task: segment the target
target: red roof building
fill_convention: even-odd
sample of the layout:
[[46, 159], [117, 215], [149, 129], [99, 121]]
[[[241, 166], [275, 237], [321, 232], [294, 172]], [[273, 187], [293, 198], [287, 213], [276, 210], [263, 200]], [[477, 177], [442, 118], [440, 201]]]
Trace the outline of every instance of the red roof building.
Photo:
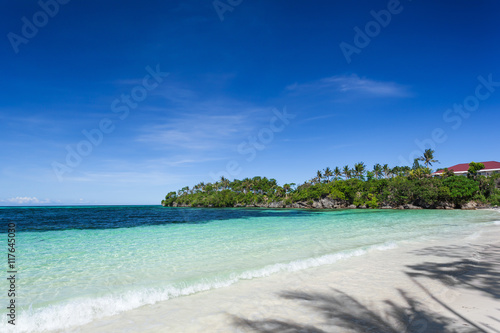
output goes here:
[[[489, 176], [495, 173], [500, 173], [500, 162], [492, 161], [488, 161], [490, 162], [482, 162], [480, 163], [484, 164], [485, 168], [479, 171], [478, 174], [479, 175]], [[464, 163], [462, 164], [458, 164], [451, 167], [448, 167], [448, 169], [453, 171], [456, 175], [466, 175], [468, 171], [469, 167], [469, 163]], [[440, 170], [435, 172], [431, 175], [434, 175], [438, 176], [442, 174], [444, 170]]]

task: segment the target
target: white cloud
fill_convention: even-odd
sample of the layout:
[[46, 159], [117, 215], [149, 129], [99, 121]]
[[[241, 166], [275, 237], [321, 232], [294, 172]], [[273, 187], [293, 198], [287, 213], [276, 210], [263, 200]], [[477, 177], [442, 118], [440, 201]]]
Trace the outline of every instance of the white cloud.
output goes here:
[[52, 202], [48, 199], [41, 200], [35, 197], [13, 197], [15, 198], [11, 198], [4, 200], [0, 200], [0, 202], [9, 204], [24, 205], [46, 204], [51, 203]]
[[296, 83], [287, 87], [287, 90], [293, 93], [332, 93], [341, 94], [354, 93], [357, 95], [362, 95], [368, 97], [410, 97], [411, 95], [407, 87], [393, 82], [371, 80], [373, 79], [361, 78], [355, 74], [348, 76], [334, 76], [321, 79], [313, 82], [301, 84]]

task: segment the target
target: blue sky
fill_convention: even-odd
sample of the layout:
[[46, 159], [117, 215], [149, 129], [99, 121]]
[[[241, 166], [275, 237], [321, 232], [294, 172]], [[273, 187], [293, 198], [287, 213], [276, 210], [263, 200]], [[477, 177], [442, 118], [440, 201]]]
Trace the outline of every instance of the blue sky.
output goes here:
[[464, 162], [499, 160], [500, 52], [498, 18], [500, 3], [493, 1], [282, 1], [66, 1], [3, 1], [4, 14], [0, 24], [3, 35], [0, 105], [0, 134], [2, 162], [0, 168], [0, 205], [83, 204], [158, 204], [167, 192], [225, 175], [238, 179], [259, 175], [277, 179], [280, 184], [290, 182], [301, 183], [315, 176], [316, 170], [364, 161], [369, 167], [382, 162], [392, 166], [408, 164], [425, 148], [435, 148], [438, 168]]

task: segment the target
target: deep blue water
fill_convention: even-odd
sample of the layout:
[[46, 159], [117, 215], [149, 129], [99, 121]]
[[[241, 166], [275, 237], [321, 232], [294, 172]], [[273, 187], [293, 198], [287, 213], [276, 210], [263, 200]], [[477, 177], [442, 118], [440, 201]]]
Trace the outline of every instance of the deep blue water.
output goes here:
[[[157, 206], [74, 206], [70, 207], [0, 207], [0, 219], [1, 223], [17, 222], [17, 231], [42, 231], [76, 229], [100, 229], [127, 228], [178, 223], [189, 223], [194, 224], [220, 220], [243, 219], [272, 216], [276, 217], [297, 216], [306, 216], [320, 213], [312, 210], [278, 210], [244, 209], [240, 208], [230, 209], [198, 208], [177, 208]], [[6, 233], [5, 228], [1, 228], [0, 233]]]

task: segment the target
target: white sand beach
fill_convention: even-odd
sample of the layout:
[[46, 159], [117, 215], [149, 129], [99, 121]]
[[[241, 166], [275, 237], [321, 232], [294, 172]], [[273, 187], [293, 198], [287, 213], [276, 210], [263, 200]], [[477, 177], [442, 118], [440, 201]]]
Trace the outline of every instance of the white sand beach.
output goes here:
[[373, 251], [367, 254], [342, 260], [334, 264], [293, 272], [281, 273], [263, 278], [242, 281], [227, 287], [178, 298], [143, 307], [111, 317], [101, 319], [74, 329], [70, 332], [397, 332], [500, 332], [500, 227], [498, 223], [484, 227], [481, 232], [463, 239], [423, 244], [401, 244], [396, 248], [383, 251]]

